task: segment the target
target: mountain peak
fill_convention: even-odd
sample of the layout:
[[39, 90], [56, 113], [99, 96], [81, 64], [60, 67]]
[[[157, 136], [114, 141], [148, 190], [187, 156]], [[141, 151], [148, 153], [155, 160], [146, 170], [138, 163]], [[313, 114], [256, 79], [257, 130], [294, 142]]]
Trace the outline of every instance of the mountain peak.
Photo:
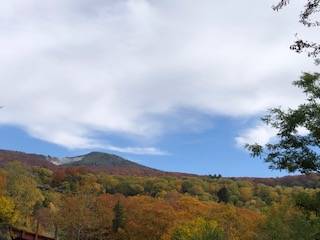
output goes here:
[[5, 150], [0, 150], [0, 165], [4, 165], [11, 161], [17, 160], [28, 166], [34, 166], [45, 167], [55, 171], [55, 170], [68, 168], [69, 167], [82, 167], [92, 171], [102, 171], [114, 175], [144, 176], [189, 176], [192, 174], [178, 173], [171, 173], [162, 171], [148, 167], [132, 161], [126, 159], [117, 155], [103, 152], [98, 152], [96, 151], [87, 153], [87, 154], [71, 157], [58, 158], [44, 155]]
[[66, 164], [63, 165], [71, 165], [76, 166], [85, 165], [106, 166], [126, 166], [128, 165], [143, 166], [136, 163], [128, 160], [114, 154], [107, 153], [103, 152], [91, 152], [86, 154], [74, 157], [69, 157], [67, 158], [68, 160]]

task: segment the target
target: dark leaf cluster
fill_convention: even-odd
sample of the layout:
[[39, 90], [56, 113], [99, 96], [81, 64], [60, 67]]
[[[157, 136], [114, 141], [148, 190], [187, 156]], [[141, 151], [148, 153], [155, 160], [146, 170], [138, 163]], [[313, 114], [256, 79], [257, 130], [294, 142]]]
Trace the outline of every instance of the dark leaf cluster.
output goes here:
[[264, 146], [257, 144], [247, 145], [246, 147], [251, 153], [252, 157], [264, 157], [265, 161], [269, 163], [272, 169], [285, 169], [291, 172], [299, 171], [302, 173], [320, 172], [320, 74], [316, 73], [312, 74], [308, 73], [304, 73], [300, 80], [294, 82], [294, 85], [302, 89], [306, 96], [306, 102], [293, 109], [290, 108], [286, 110], [279, 108], [274, 108], [269, 111], [269, 114], [262, 118], [263, 122], [277, 130], [277, 137], [275, 141]]

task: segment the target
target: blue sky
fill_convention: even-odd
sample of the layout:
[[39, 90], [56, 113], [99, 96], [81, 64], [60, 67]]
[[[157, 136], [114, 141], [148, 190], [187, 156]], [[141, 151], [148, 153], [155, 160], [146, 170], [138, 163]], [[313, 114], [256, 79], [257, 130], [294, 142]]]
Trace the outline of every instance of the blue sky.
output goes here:
[[[223, 118], [210, 119], [216, 124], [204, 131], [186, 131], [178, 132], [164, 136], [157, 143], [158, 148], [167, 150], [168, 154], [160, 155], [141, 155], [122, 153], [115, 151], [109, 151], [148, 166], [167, 171], [175, 171], [202, 174], [221, 174], [224, 176], [250, 176], [259, 177], [282, 176], [287, 173], [268, 169], [268, 165], [260, 159], [252, 159], [244, 149], [236, 143], [235, 138], [239, 133], [239, 129], [247, 128], [248, 120], [244, 120]], [[93, 150], [104, 151], [103, 149], [96, 148], [84, 149], [70, 149], [34, 138], [29, 135], [20, 128], [9, 126], [2, 126], [0, 129], [0, 147], [3, 149], [8, 149], [48, 155], [60, 157], [81, 155]], [[104, 136], [109, 142], [111, 138], [115, 144], [123, 145], [132, 144], [136, 141], [121, 138], [121, 137]]]
[[276, 106], [293, 107], [303, 101], [304, 96], [296, 89], [291, 86], [291, 82], [297, 79], [302, 71], [315, 71], [311, 60], [288, 49], [297, 32], [311, 40], [317, 37], [310, 29], [305, 29], [298, 22], [300, 3], [294, 2], [278, 14], [270, 9], [274, 1], [246, 0], [242, 1], [182, 0], [67, 0], [44, 1], [32, 0], [12, 0], [3, 3], [0, 12], [0, 44], [2, 51], [0, 57], [0, 106], [4, 106], [0, 112], [0, 148], [48, 154], [56, 156], [71, 156], [97, 150], [113, 152], [146, 165], [168, 171], [181, 171], [205, 174], [221, 173], [226, 176], [273, 176], [285, 173], [271, 172], [261, 160], [252, 160], [241, 146], [245, 143], [268, 143], [275, 135], [274, 130], [262, 125], [258, 120], [268, 108]]

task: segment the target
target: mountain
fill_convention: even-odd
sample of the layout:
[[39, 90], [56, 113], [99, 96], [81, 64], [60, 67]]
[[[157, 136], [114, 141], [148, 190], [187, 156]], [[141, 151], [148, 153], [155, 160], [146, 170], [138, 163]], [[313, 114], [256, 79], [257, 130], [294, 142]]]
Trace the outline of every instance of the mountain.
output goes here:
[[16, 151], [4, 150], [0, 150], [0, 166], [5, 166], [8, 162], [13, 161], [18, 161], [23, 163], [24, 165], [29, 166], [35, 166], [44, 167], [53, 170], [57, 169], [57, 165], [53, 163], [57, 162], [57, 158], [42, 155], [38, 154], [32, 154]]
[[[66, 170], [70, 168], [79, 168], [90, 171], [102, 171], [112, 175], [144, 176], [167, 176], [180, 177], [197, 176], [192, 174], [183, 173], [167, 172], [147, 167], [113, 154], [98, 152], [92, 152], [81, 156], [60, 158], [37, 154], [33, 154], [15, 151], [4, 150], [0, 150], [0, 167], [5, 165], [11, 161], [19, 161], [28, 166], [36, 166], [48, 168], [54, 171], [61, 170]], [[320, 187], [320, 174], [311, 174], [309, 175], [302, 175], [288, 176], [277, 178], [263, 178], [241, 177], [231, 178], [229, 179], [249, 181], [255, 184], [262, 184], [272, 186], [282, 185], [283, 186], [300, 186], [312, 188], [316, 188]], [[199, 176], [205, 178], [211, 176]]]
[[70, 166], [77, 167], [86, 167], [91, 170], [95, 170], [104, 171], [111, 174], [120, 175], [128, 175], [151, 176], [157, 176], [169, 174], [169, 173], [158, 170], [144, 166], [134, 162], [128, 160], [113, 154], [98, 152], [92, 152], [85, 155], [65, 158], [61, 161], [65, 161], [68, 162], [61, 165], [69, 168]]
[[92, 152], [84, 155], [73, 157], [69, 157], [59, 158], [37, 154], [33, 154], [15, 151], [4, 150], [0, 150], [0, 166], [4, 166], [6, 164], [11, 161], [18, 161], [22, 162], [25, 166], [35, 166], [44, 167], [50, 169], [54, 171], [60, 169], [64, 169], [78, 167], [85, 169], [89, 171], [102, 171], [114, 175], [144, 176], [195, 176], [195, 175], [183, 173], [166, 172], [151, 168], [145, 166], [128, 160], [116, 155], [107, 153], [97, 152]]

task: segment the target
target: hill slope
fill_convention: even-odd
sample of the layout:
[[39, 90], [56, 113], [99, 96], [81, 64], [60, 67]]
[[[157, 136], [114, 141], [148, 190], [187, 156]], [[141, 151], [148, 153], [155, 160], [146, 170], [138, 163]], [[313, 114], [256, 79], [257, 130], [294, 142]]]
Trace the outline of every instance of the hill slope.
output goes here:
[[[61, 169], [61, 170], [76, 167], [80, 167], [92, 171], [102, 171], [112, 175], [144, 176], [168, 176], [179, 177], [198, 176], [193, 174], [169, 172], [162, 171], [144, 166], [140, 164], [128, 160], [113, 154], [98, 152], [92, 152], [84, 155], [73, 157], [66, 157], [61, 159], [53, 157], [37, 154], [33, 154], [15, 151], [5, 150], [0, 150], [0, 166], [4, 166], [11, 161], [19, 161], [28, 166], [35, 166], [44, 167], [55, 171]], [[300, 186], [314, 188], [320, 187], [320, 174], [312, 174], [310, 175], [304, 175], [288, 176], [277, 178], [263, 178], [241, 177], [230, 178], [236, 180], [245, 180], [257, 184], [263, 184], [271, 186], [275, 186], [279, 185], [286, 186]]]
[[0, 166], [6, 165], [8, 162], [13, 161], [18, 161], [23, 163], [24, 165], [29, 166], [35, 166], [44, 167], [53, 170], [57, 168], [57, 166], [53, 163], [58, 159], [47, 156], [46, 156], [38, 154], [32, 154], [16, 151], [4, 150], [0, 150]]
[[63, 169], [75, 167], [80, 167], [86, 169], [90, 171], [102, 171], [114, 175], [144, 176], [195, 176], [195, 175], [183, 173], [166, 172], [147, 167], [129, 160], [123, 158], [116, 155], [106, 153], [98, 152], [92, 152], [85, 155], [78, 156], [74, 157], [57, 158], [38, 154], [33, 154], [15, 151], [4, 150], [0, 150], [0, 166], [4, 166], [11, 161], [18, 161], [22, 163], [27, 166], [35, 166], [44, 167], [50, 169], [54, 171], [59, 169]]
[[70, 167], [68, 166], [79, 167], [86, 167], [92, 170], [100, 170], [107, 172], [111, 174], [128, 175], [153, 176], [156, 176], [168, 174], [169, 173], [164, 172], [141, 165], [118, 156], [117, 155], [99, 152], [92, 152], [88, 154], [75, 157], [70, 157], [63, 159], [69, 161], [61, 166]]

